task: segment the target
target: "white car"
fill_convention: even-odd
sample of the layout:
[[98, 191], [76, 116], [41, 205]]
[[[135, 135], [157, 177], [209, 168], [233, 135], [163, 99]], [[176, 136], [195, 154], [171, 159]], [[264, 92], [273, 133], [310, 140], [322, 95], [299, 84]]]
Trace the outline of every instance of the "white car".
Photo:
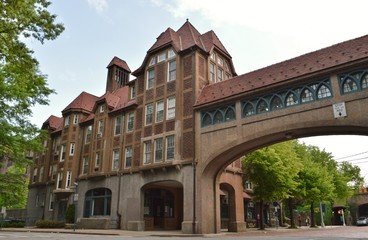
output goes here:
[[357, 226], [364, 226], [368, 225], [368, 218], [366, 217], [359, 217], [357, 220]]

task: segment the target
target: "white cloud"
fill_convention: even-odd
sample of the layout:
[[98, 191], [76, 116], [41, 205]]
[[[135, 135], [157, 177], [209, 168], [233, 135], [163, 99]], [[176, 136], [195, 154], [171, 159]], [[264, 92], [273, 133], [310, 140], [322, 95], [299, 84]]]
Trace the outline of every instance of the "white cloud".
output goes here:
[[87, 0], [88, 3], [90, 7], [92, 7], [98, 14], [102, 14], [104, 11], [108, 9], [108, 5], [107, 0]]

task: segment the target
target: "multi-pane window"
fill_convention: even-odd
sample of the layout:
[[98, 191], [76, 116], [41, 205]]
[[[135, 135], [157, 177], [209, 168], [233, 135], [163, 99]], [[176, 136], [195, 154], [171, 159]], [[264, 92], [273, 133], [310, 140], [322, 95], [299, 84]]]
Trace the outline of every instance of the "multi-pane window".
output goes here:
[[51, 211], [53, 211], [54, 207], [54, 195], [51, 189], [49, 197], [49, 206], [48, 210]]
[[223, 69], [219, 68], [218, 71], [218, 80], [219, 82], [223, 81], [224, 77], [224, 73]]
[[153, 116], [153, 105], [154, 104], [150, 103], [146, 105], [145, 108], [145, 125], [147, 125], [152, 124]]
[[131, 85], [130, 88], [130, 99], [134, 99], [136, 96], [136, 90], [135, 85]]
[[164, 101], [160, 101], [156, 103], [156, 123], [158, 122], [162, 122], [164, 117]]
[[51, 179], [54, 180], [56, 179], [57, 173], [57, 164], [54, 164], [52, 168], [52, 174]]
[[166, 52], [164, 52], [160, 54], [158, 56], [158, 63], [166, 60]]
[[159, 162], [162, 161], [163, 152], [162, 143], [163, 142], [162, 138], [157, 138], [159, 139], [155, 139], [154, 143], [155, 147], [155, 153], [154, 160], [155, 162]]
[[175, 61], [170, 61], [168, 64], [169, 69], [168, 72], [168, 81], [172, 81], [176, 79], [176, 61], [174, 60]]
[[167, 98], [167, 117], [168, 121], [170, 119], [174, 119], [175, 117], [175, 103], [176, 101], [175, 96], [174, 96]]
[[100, 158], [100, 154], [98, 153], [96, 153], [95, 158], [95, 168], [99, 168], [101, 160]]
[[144, 164], [148, 164], [151, 163], [152, 159], [152, 145], [151, 141], [148, 141], [144, 142]]
[[60, 161], [61, 162], [65, 160], [66, 148], [66, 144], [62, 144], [61, 146], [61, 150]]
[[67, 171], [66, 183], [66, 187], [64, 188], [69, 189], [71, 185], [72, 174], [72, 171]]
[[174, 152], [175, 148], [174, 135], [173, 135], [166, 137], [166, 160], [170, 160], [174, 159]]
[[59, 172], [58, 175], [58, 177], [56, 189], [58, 189], [62, 188], [63, 174], [63, 172]]
[[223, 66], [223, 59], [222, 58], [218, 56], [217, 58], [217, 62], [219, 65]]
[[69, 155], [72, 156], [74, 155], [75, 149], [75, 143], [71, 143], [70, 146], [70, 151]]
[[113, 157], [112, 166], [112, 170], [117, 170], [119, 169], [119, 165], [120, 153], [118, 149], [117, 149], [113, 151]]
[[117, 116], [115, 119], [115, 130], [114, 135], [119, 135], [121, 132], [122, 123], [123, 117], [121, 116]]
[[111, 214], [111, 190], [110, 190], [106, 188], [96, 188], [90, 190], [86, 192], [85, 197], [84, 208], [84, 212], [83, 217], [87, 218], [95, 216], [107, 216]]
[[153, 66], [156, 62], [156, 59], [154, 55], [150, 60], [149, 65], [149, 66]]
[[318, 90], [317, 95], [318, 99], [326, 98], [331, 96], [331, 92], [329, 88], [326, 85], [322, 84]]
[[75, 114], [73, 119], [73, 123], [74, 125], [78, 123], [79, 117], [79, 115]]
[[88, 157], [84, 157], [83, 159], [83, 163], [82, 174], [87, 174], [88, 172], [89, 162]]
[[125, 152], [125, 168], [130, 168], [132, 165], [132, 147], [126, 147]]
[[101, 105], [100, 108], [100, 113], [103, 113], [105, 110], [105, 105]]
[[215, 64], [211, 62], [210, 65], [210, 81], [215, 82], [216, 80], [216, 69]]
[[127, 128], [128, 132], [133, 131], [134, 125], [134, 112], [130, 112], [128, 113]]
[[147, 78], [147, 82], [146, 89], [152, 89], [154, 85], [154, 76], [155, 74], [154, 69], [150, 69], [149, 71], [148, 69]]
[[86, 141], [85, 139], [86, 143], [89, 143], [91, 140], [92, 126], [92, 125], [88, 126], [87, 125], [86, 132]]
[[176, 54], [175, 53], [173, 49], [169, 49], [171, 50], [168, 50], [168, 57], [169, 59], [173, 57], [175, 57]]
[[98, 125], [98, 134], [101, 135], [102, 135], [103, 130], [104, 126], [104, 124], [103, 120], [99, 120]]
[[70, 123], [70, 116], [67, 116], [65, 119], [64, 126], [68, 126]]
[[313, 94], [309, 89], [305, 89], [302, 93], [301, 95], [301, 99], [302, 103], [303, 103], [315, 100], [313, 98]]

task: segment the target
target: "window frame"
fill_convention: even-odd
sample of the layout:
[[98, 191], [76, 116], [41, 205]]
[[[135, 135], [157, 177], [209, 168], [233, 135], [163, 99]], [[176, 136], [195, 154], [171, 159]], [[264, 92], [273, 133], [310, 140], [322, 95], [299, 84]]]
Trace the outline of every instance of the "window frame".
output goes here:
[[[175, 159], [175, 135], [170, 135], [166, 137], [165, 147], [166, 157], [165, 159], [168, 161], [168, 160], [172, 160]], [[170, 150], [170, 155], [172, 155], [172, 157], [170, 156], [169, 158], [169, 152]]]
[[[167, 111], [166, 118], [168, 120], [175, 119], [175, 116], [176, 112], [175, 114], [176, 102], [176, 96], [174, 95], [175, 96], [168, 97], [167, 100], [167, 109], [166, 107]], [[174, 103], [170, 102], [173, 101], [174, 101]]]
[[120, 150], [118, 149], [114, 149], [113, 152], [112, 160], [112, 164], [111, 167], [112, 171], [118, 171], [120, 168]]
[[[163, 138], [158, 138], [154, 140], [154, 160], [155, 164], [157, 162], [162, 162], [163, 160]], [[158, 152], [160, 153], [161, 157], [159, 159], [157, 158], [158, 154]], [[160, 144], [157, 143], [160, 142]], [[160, 148], [157, 147], [159, 146]]]
[[156, 113], [155, 122], [158, 123], [163, 121], [164, 119], [164, 107], [165, 103], [164, 100], [161, 100], [156, 102]]
[[152, 142], [150, 141], [146, 141], [142, 144], [144, 145], [143, 150], [144, 151], [143, 154], [144, 157], [143, 162], [145, 164], [151, 164], [152, 162]]
[[[132, 166], [133, 154], [133, 150], [132, 146], [127, 146], [125, 149], [125, 155], [124, 168], [127, 169], [131, 168]], [[129, 165], [127, 165], [128, 159], [129, 157]]]
[[[155, 72], [154, 68], [150, 68], [152, 69], [148, 69], [147, 72], [146, 90], [149, 90], [154, 88]], [[152, 76], [151, 74], [152, 72]]]
[[134, 129], [134, 125], [135, 115], [134, 111], [130, 111], [132, 112], [128, 112], [127, 127], [127, 132], [132, 132]]
[[153, 103], [149, 103], [145, 105], [145, 126], [150, 125], [153, 123]]
[[[168, 62], [168, 75], [167, 80], [168, 82], [175, 81], [176, 79], [177, 68], [176, 64], [176, 60], [175, 59], [173, 60]], [[171, 65], [174, 63], [174, 66]]]

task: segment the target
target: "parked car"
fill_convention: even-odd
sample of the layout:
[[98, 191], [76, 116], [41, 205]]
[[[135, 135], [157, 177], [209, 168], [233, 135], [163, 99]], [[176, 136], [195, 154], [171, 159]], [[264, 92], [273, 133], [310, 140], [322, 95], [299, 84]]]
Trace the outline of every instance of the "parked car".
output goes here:
[[359, 217], [357, 220], [357, 226], [367, 226], [368, 224], [368, 217]]

